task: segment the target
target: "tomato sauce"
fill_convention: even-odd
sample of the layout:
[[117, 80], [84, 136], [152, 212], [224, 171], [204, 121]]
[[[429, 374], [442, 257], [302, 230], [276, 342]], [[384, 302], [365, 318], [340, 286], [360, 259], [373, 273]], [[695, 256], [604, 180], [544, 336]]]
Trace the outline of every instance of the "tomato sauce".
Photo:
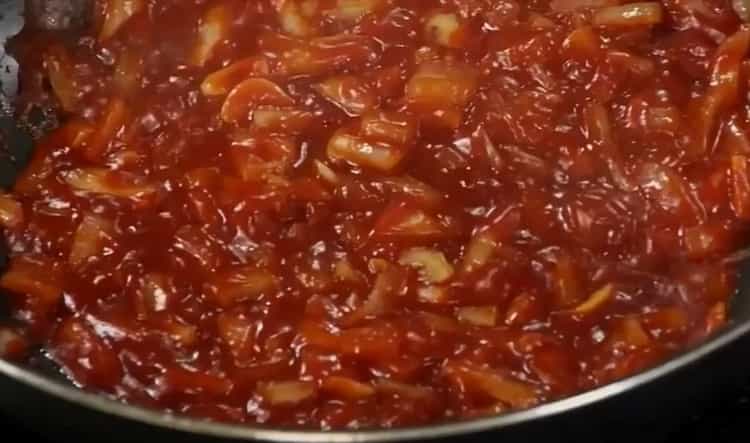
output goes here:
[[17, 359], [39, 345], [75, 385], [129, 403], [217, 421], [324, 429], [394, 427], [475, 417], [531, 407], [630, 376], [706, 339], [724, 326], [750, 217], [750, 106], [748, 99], [750, 28], [744, 3], [709, 0], [624, 3], [614, 0], [255, 0], [97, 0], [84, 28], [52, 32], [28, 28], [11, 43], [22, 70], [18, 114], [38, 105], [54, 108], [61, 125], [37, 142], [34, 156], [12, 191], [0, 195], [0, 221], [12, 260], [0, 280], [15, 320], [0, 329], [0, 356]]

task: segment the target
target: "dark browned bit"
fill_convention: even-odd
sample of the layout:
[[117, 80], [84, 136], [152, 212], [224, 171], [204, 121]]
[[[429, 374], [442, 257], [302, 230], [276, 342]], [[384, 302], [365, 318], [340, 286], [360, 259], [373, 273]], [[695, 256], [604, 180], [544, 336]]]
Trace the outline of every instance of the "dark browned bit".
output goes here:
[[37, 28], [54, 31], [59, 31], [75, 29], [86, 25], [91, 16], [92, 0], [26, 0], [27, 11], [26, 16], [30, 24]]

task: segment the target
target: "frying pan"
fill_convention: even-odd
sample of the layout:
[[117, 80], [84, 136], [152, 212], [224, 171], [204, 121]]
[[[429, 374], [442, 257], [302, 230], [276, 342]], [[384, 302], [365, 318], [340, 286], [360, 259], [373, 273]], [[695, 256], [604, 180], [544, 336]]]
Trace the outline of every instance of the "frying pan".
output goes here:
[[[423, 440], [478, 441], [494, 440], [535, 442], [549, 439], [556, 442], [579, 441], [591, 436], [602, 442], [634, 439], [633, 430], [645, 430], [649, 435], [674, 418], [684, 419], [687, 413], [708, 406], [720, 391], [731, 389], [747, 378], [750, 360], [744, 352], [750, 345], [750, 263], [742, 263], [740, 269], [739, 290], [731, 307], [729, 325], [713, 338], [652, 369], [603, 387], [531, 409], [494, 417], [420, 427], [389, 430], [322, 432], [266, 428], [204, 422], [143, 409], [79, 390], [64, 379], [54, 365], [40, 357], [22, 366], [0, 360], [0, 413], [24, 422], [35, 430], [60, 441], [106, 441], [131, 443], [140, 439], [163, 442], [193, 442], [266, 441], [295, 443], [334, 442], [394, 442]], [[33, 146], [32, 128], [45, 127], [44, 117], [37, 117], [35, 121], [15, 121], [12, 111], [12, 97], [17, 91], [17, 63], [0, 49], [0, 186], [9, 187], [30, 157]], [[0, 43], [23, 27], [23, 0], [0, 0]], [[0, 267], [7, 262], [7, 252], [0, 249]], [[0, 305], [0, 321], [4, 311]]]

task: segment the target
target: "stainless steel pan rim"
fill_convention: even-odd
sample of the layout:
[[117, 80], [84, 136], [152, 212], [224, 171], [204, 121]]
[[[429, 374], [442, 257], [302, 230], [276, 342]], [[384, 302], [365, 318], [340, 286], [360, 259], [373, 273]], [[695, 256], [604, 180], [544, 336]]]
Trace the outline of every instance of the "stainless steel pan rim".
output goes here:
[[728, 345], [750, 332], [750, 320], [729, 325], [726, 330], [707, 342], [652, 369], [622, 380], [581, 394], [526, 410], [493, 417], [419, 427], [365, 431], [309, 431], [287, 430], [205, 422], [158, 412], [120, 403], [100, 395], [85, 392], [4, 361], [0, 360], [0, 373], [18, 382], [78, 405], [100, 412], [158, 427], [210, 437], [243, 440], [260, 440], [295, 443], [395, 442], [434, 438], [442, 438], [492, 430], [497, 430], [525, 422], [553, 416], [599, 402], [664, 377], [681, 368], [692, 365], [715, 351]]

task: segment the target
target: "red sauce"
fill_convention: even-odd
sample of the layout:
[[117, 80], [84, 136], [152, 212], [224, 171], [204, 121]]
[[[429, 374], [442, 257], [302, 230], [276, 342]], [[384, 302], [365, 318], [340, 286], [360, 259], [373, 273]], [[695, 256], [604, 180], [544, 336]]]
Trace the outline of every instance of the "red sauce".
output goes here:
[[22, 68], [22, 105], [51, 104], [58, 109], [62, 126], [38, 142], [33, 160], [12, 191], [0, 197], [0, 219], [13, 259], [0, 281], [23, 327], [0, 332], [5, 353], [20, 356], [21, 343], [40, 344], [76, 385], [131, 403], [220, 421], [326, 428], [391, 427], [457, 419], [529, 407], [609, 383], [660, 362], [722, 328], [735, 286], [735, 263], [750, 217], [748, 61], [750, 33], [727, 3], [707, 0], [618, 4], [615, 0], [443, 0], [259, 1], [111, 0], [98, 3], [89, 29], [57, 35], [27, 29], [13, 43]]

